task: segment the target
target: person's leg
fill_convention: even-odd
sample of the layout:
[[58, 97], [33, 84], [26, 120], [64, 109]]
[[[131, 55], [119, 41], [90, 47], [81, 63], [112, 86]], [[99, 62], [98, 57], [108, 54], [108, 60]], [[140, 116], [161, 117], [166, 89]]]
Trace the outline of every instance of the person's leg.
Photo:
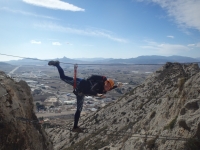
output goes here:
[[64, 70], [59, 66], [61, 65], [56, 65], [57, 68], [60, 76], [60, 79], [69, 84], [73, 86], [74, 82], [73, 78], [65, 75], [64, 72]]
[[[61, 68], [60, 63], [59, 61], [49, 61], [48, 65], [57, 67], [61, 80], [62, 80], [67, 83], [73, 86], [74, 84], [74, 78], [72, 77], [67, 76], [64, 74], [64, 70]], [[80, 83], [82, 79], [80, 78], [76, 78], [77, 85], [79, 85], [79, 83]]]
[[[67, 76], [64, 74], [64, 70], [62, 69], [60, 65], [56, 65], [57, 68], [61, 79], [62, 80], [67, 83], [73, 86], [74, 84], [74, 78], [72, 77]], [[82, 79], [78, 78], [76, 78], [77, 86], [79, 84]]]
[[78, 94], [77, 99], [77, 108], [74, 119], [74, 129], [78, 127], [78, 123], [82, 109], [84, 100], [84, 95], [80, 96]]

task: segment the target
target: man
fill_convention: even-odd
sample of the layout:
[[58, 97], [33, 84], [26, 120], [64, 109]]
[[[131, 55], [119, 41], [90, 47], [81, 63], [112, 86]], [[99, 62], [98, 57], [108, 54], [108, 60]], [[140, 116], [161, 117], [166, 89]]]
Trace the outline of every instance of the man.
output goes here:
[[[111, 79], [107, 79], [105, 76], [93, 75], [87, 79], [83, 79], [77, 78], [76, 79], [77, 88], [74, 91], [75, 96], [76, 94], [77, 102], [77, 109], [75, 115], [74, 122], [74, 126], [72, 130], [74, 132], [83, 132], [83, 131], [79, 126], [78, 128], [78, 123], [82, 109], [84, 100], [84, 96], [93, 96], [104, 97], [104, 94], [107, 94], [105, 93], [117, 87], [119, 87], [114, 85], [114, 81]], [[60, 66], [60, 62], [58, 61], [49, 61], [48, 65], [57, 67], [61, 80], [62, 80], [72, 86], [74, 85], [74, 81], [73, 77], [65, 76], [63, 69]]]

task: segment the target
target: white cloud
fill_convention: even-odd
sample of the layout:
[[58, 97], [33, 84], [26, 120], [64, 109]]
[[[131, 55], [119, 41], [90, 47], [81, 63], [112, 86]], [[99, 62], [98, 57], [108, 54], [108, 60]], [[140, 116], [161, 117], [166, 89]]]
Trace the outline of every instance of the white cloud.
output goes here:
[[198, 47], [199, 49], [200, 45], [200, 41], [199, 43], [193, 44], [188, 44], [189, 47]]
[[22, 1], [33, 5], [49, 8], [51, 9], [55, 9], [66, 10], [73, 11], [86, 11], [83, 9], [68, 3], [58, 0], [24, 0]]
[[39, 41], [31, 40], [31, 43], [34, 44], [41, 44], [41, 41]]
[[190, 50], [190, 48], [184, 45], [174, 44], [163, 43], [159, 43], [151, 41], [147, 41], [146, 40], [147, 44], [146, 46], [142, 46], [142, 48], [146, 49], [153, 50], [157, 53], [163, 55], [173, 55], [180, 54], [186, 52]]
[[59, 46], [62, 44], [59, 42], [52, 42], [52, 45]]
[[196, 47], [199, 47], [200, 49], [200, 42], [196, 44]]
[[47, 22], [43, 23], [35, 24], [35, 27], [44, 28], [42, 29], [47, 29], [55, 31], [64, 32], [75, 34], [90, 36], [101, 37], [109, 39], [115, 41], [123, 43], [126, 43], [129, 42], [125, 39], [120, 38], [116, 37], [109, 32], [104, 30], [96, 29], [97, 30], [93, 29], [79, 29], [70, 27], [66, 27], [59, 25], [51, 23], [45, 23]]
[[174, 36], [168, 35], [170, 36], [166, 36], [169, 38], [174, 38]]
[[188, 44], [189, 47], [194, 47], [196, 45], [194, 44]]
[[[168, 15], [171, 17], [173, 17], [175, 22], [181, 27], [187, 28], [191, 28], [196, 29], [200, 31], [200, 0], [146, 0], [146, 1], [155, 3], [159, 5], [164, 9], [166, 10]], [[137, 0], [140, 2], [144, 2], [144, 0]]]
[[160, 3], [162, 7], [166, 8], [169, 15], [170, 16], [174, 17], [176, 22], [178, 25], [183, 26], [187, 28], [192, 28], [196, 29], [200, 31], [200, 10], [199, 12], [200, 5], [200, 1], [198, 0], [178, 0], [169, 2], [169, 3], [165, 0], [165, 3]]
[[23, 15], [36, 17], [48, 19], [58, 20], [60, 20], [49, 16], [40, 15], [28, 12], [19, 10], [15, 10], [5, 7], [1, 8], [0, 9], [1, 10], [3, 10], [8, 12], [22, 14]]

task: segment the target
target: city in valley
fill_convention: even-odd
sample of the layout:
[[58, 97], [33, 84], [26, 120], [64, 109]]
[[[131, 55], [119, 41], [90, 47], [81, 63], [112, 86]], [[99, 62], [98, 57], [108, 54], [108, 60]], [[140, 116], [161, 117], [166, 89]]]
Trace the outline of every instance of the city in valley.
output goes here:
[[[19, 66], [8, 66], [10, 67], [1, 66], [0, 70], [5, 72], [5, 73], [16, 81], [25, 80], [30, 87], [32, 94], [35, 108], [34, 109], [37, 116], [39, 118], [49, 122], [50, 121], [58, 123], [59, 119], [68, 121], [72, 119], [76, 109], [76, 98], [73, 92], [73, 87], [67, 84], [63, 81], [60, 78], [56, 67], [45, 65], [23, 65]], [[159, 65], [105, 65], [79, 65], [77, 69], [77, 77], [86, 79], [92, 75], [101, 75], [114, 79], [115, 83], [122, 83], [122, 86], [111, 91], [107, 92], [106, 97], [102, 98], [89, 96], [85, 96], [83, 110], [81, 114], [82, 115], [96, 111], [102, 107], [106, 106], [107, 104], [116, 100], [135, 87], [141, 84], [150, 74], [162, 66]], [[65, 75], [73, 77], [74, 75], [74, 65], [69, 65], [61, 64], [61, 67], [64, 69]]]

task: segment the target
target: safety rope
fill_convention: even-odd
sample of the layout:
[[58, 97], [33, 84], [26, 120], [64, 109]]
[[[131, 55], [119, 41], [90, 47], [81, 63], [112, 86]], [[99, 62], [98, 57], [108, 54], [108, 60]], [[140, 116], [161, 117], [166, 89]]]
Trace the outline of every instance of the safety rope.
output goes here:
[[[137, 63], [139, 64], [129, 63], [106, 63], [108, 64], [104, 63], [98, 63], [100, 64], [95, 63], [91, 63], [89, 64], [77, 64], [80, 65], [104, 65], [111, 66], [115, 65], [113, 66], [120, 65], [159, 65], [157, 66], [165, 65], [165, 63], [163, 64], [145, 64], [139, 63], [141, 64]], [[34, 58], [25, 57], [12, 55], [4, 54], [0, 53], [0, 55], [8, 56], [13, 57], [21, 58], [34, 60], [43, 61], [47, 61], [47, 62], [50, 60], [45, 60]], [[187, 64], [196, 63], [200, 63], [200, 62], [185, 62], [183, 63], [178, 63], [181, 64]], [[74, 63], [59, 62], [65, 64], [69, 64], [74, 65]]]
[[[34, 58], [25, 57], [12, 55], [4, 54], [0, 53], [0, 55], [2, 55], [7, 56], [20, 58], [33, 60], [44, 61], [49, 62], [49, 60], [45, 60]], [[73, 63], [63, 63], [66, 64], [72, 64], [73, 66]], [[59, 62], [62, 63], [64, 62]]]

